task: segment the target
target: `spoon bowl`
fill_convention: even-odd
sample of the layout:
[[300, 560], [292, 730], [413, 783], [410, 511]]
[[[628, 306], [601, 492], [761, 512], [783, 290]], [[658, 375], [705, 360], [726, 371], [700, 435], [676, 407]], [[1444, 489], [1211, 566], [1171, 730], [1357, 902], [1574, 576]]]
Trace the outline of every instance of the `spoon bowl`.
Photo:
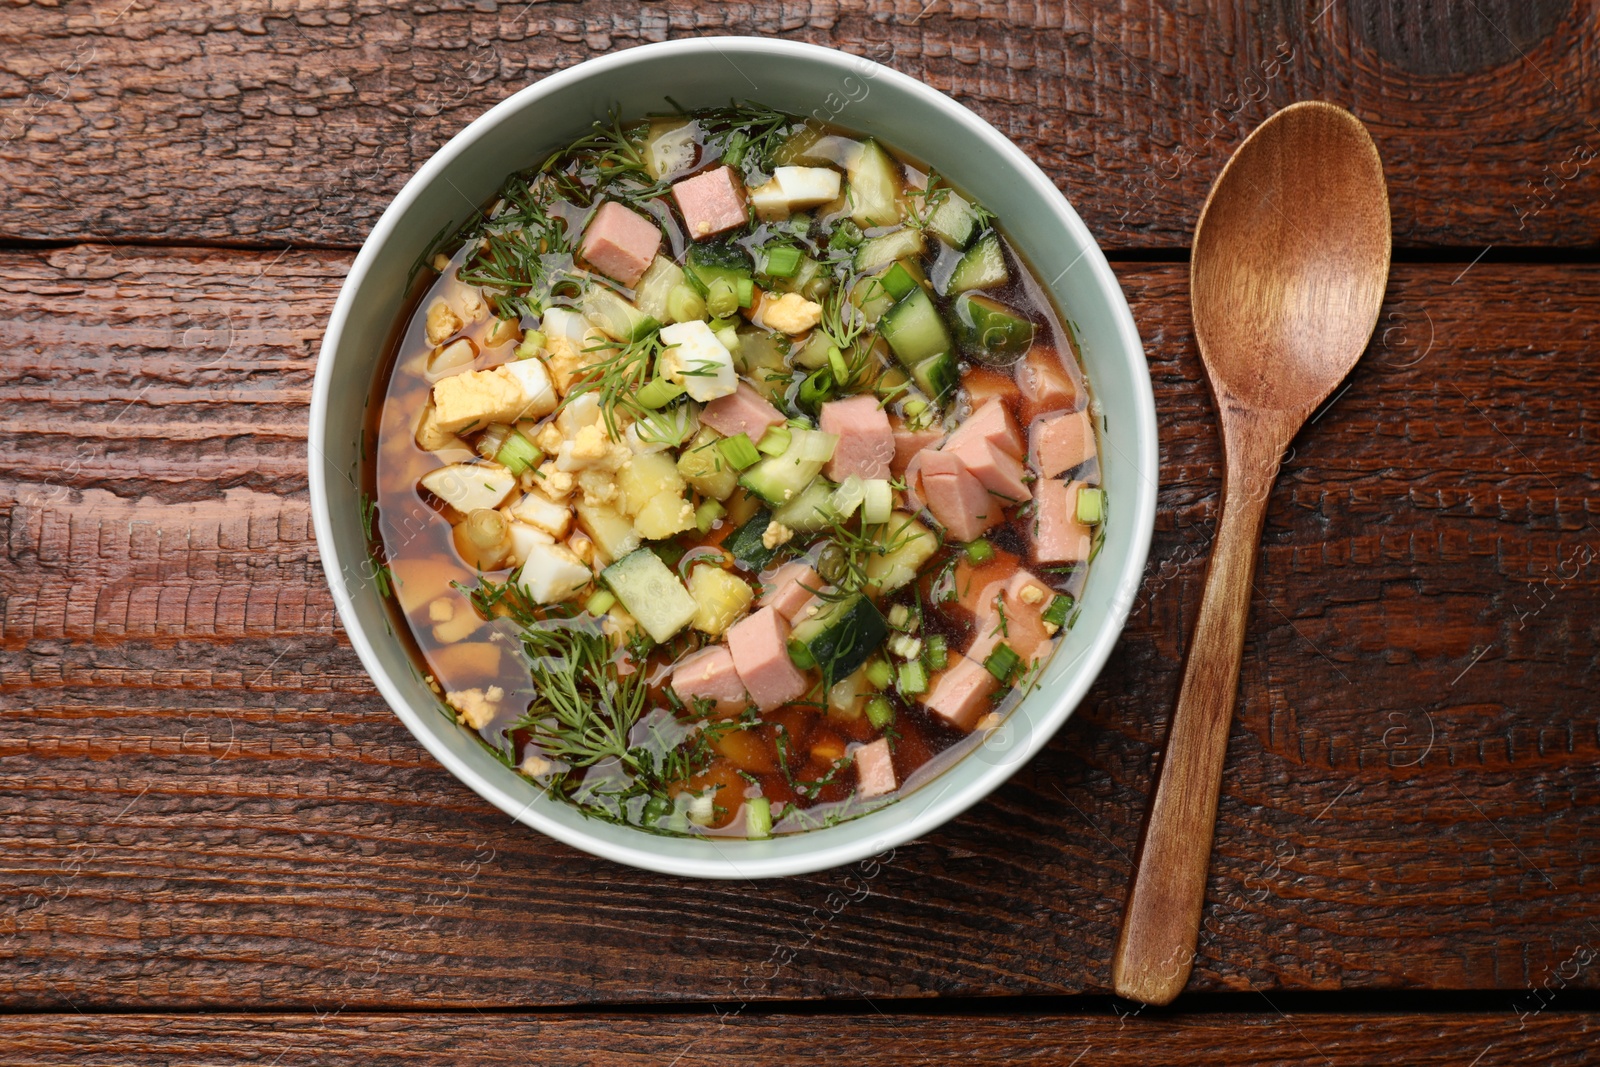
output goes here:
[[1221, 511], [1206, 583], [1155, 792], [1148, 813], [1112, 965], [1113, 988], [1121, 995], [1153, 1004], [1168, 1004], [1182, 990], [1192, 969], [1257, 554], [1268, 498], [1290, 438], [1357, 363], [1373, 332], [1388, 277], [1391, 225], [1381, 161], [1366, 129], [1351, 113], [1328, 103], [1306, 101], [1275, 113], [1242, 144], [1214, 183], [1197, 225], [1191, 264], [1191, 299], [1197, 340], [1218, 409], [1225, 461]]
[[1191, 264], [1191, 295], [1194, 324], [1201, 355], [1218, 398], [1269, 411], [1311, 413], [1358, 361], [1376, 324], [1390, 265], [1390, 214], [1381, 161], [1366, 128], [1350, 112], [1329, 103], [1314, 101], [1294, 104], [1274, 114], [1241, 145], [1216, 180], [1196, 226]]

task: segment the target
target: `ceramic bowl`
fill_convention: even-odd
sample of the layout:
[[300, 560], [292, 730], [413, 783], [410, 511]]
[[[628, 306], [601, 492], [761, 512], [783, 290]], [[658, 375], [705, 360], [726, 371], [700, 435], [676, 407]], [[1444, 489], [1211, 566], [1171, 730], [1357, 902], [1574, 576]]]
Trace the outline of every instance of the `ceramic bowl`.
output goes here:
[[[1006, 137], [966, 108], [910, 76], [842, 51], [766, 38], [694, 38], [643, 46], [588, 61], [541, 80], [492, 108], [446, 144], [408, 181], [373, 229], [350, 270], [331, 317], [318, 359], [309, 430], [310, 490], [318, 548], [345, 630], [380, 693], [421, 743], [461, 781], [516, 820], [569, 845], [636, 867], [695, 878], [750, 878], [800, 874], [854, 862], [926, 834], [979, 801], [1035, 754], [1070, 716], [1109, 657], [1139, 586], [1154, 522], [1157, 481], [1157, 430], [1151, 387], [1140, 339], [1121, 289], [1089, 230], [1050, 180]], [[988, 207], [1077, 329], [1101, 435], [1102, 474], [1108, 497], [1104, 544], [1090, 571], [1078, 616], [1032, 694], [982, 744], [941, 774], [881, 810], [834, 826], [766, 840], [673, 838], [590, 820], [502, 765], [442, 714], [393, 633], [365, 548], [357, 477], [363, 412], [393, 324], [403, 310], [409, 272], [437, 236], [460, 226], [512, 171], [531, 167], [615, 108], [626, 117], [665, 109], [667, 96], [688, 109], [747, 99], [872, 135], [933, 167]]]

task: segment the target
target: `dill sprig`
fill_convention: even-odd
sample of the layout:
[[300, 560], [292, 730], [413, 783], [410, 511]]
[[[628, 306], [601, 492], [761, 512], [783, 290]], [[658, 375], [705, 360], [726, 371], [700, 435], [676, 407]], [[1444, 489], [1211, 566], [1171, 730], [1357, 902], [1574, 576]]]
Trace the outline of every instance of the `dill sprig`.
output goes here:
[[551, 212], [552, 187], [546, 181], [518, 176], [511, 178], [502, 189], [496, 206], [468, 234], [468, 240], [477, 242], [457, 272], [459, 281], [489, 290], [502, 317], [540, 314], [558, 275], [569, 265], [572, 248], [563, 219]]
[[587, 365], [562, 400], [560, 407], [564, 408], [586, 394], [597, 394], [608, 433], [613, 441], [621, 440], [615, 414], [620, 410], [636, 418], [643, 417], [649, 412], [637, 399], [636, 393], [652, 376], [663, 351], [676, 346], [663, 343], [657, 328], [636, 340], [618, 344], [609, 341], [588, 346], [582, 351], [589, 353], [615, 350], [612, 354]]
[[830, 539], [841, 551], [843, 559], [841, 572], [834, 582], [834, 590], [817, 594], [826, 600], [841, 599], [861, 590], [867, 583], [867, 564], [871, 557], [888, 555], [900, 551], [914, 539], [930, 535], [920, 530], [914, 530], [915, 519], [909, 517], [891, 530], [889, 523], [875, 524], [862, 524], [859, 530], [851, 530], [849, 522], [842, 522], [825, 511], [821, 513]]
[[762, 171], [770, 170], [774, 156], [798, 120], [787, 114], [751, 101], [733, 102], [727, 107], [697, 113], [697, 120], [704, 134], [707, 147], [720, 153], [721, 162], [731, 166]]
[[550, 173], [562, 195], [578, 205], [592, 205], [602, 192], [615, 199], [634, 202], [661, 196], [671, 188], [669, 184], [652, 178], [643, 154], [640, 134], [645, 127], [640, 125], [624, 128], [618, 113], [614, 109], [605, 120], [596, 120], [584, 135], [548, 157], [541, 170]]

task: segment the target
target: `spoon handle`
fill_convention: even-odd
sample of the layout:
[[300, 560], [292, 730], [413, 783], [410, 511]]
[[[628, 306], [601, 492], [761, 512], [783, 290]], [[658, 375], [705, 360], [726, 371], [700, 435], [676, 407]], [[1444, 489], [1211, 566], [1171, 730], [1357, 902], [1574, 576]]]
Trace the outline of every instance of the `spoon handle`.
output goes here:
[[1195, 955], [1224, 761], [1236, 692], [1258, 548], [1269, 496], [1283, 451], [1271, 433], [1253, 432], [1248, 423], [1230, 428], [1224, 415], [1226, 463], [1222, 507], [1204, 591], [1153, 799], [1149, 810], [1113, 960], [1112, 981], [1117, 995], [1160, 1006], [1174, 999], [1187, 982]]

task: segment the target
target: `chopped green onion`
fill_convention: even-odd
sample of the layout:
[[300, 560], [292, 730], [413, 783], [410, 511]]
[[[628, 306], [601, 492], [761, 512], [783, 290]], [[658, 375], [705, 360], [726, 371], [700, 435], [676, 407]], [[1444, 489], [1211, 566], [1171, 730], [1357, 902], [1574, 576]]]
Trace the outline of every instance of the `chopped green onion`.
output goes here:
[[792, 245], [777, 245], [766, 248], [765, 273], [772, 277], [792, 277], [799, 268], [802, 256], [800, 249]]
[[1019, 655], [1006, 644], [1002, 643], [996, 646], [986, 658], [983, 665], [1001, 684], [1009, 684], [1021, 661]]
[[731, 437], [723, 438], [717, 442], [717, 447], [724, 457], [735, 470], [744, 471], [761, 460], [761, 454], [746, 433], [742, 432]]
[[995, 553], [994, 546], [986, 539], [980, 538], [967, 544], [965, 551], [968, 561], [975, 565], [985, 563], [994, 557]]
[[699, 532], [703, 534], [708, 533], [716, 521], [726, 515], [726, 509], [719, 501], [712, 499], [707, 499], [700, 504], [695, 513], [696, 523]]
[[809, 648], [802, 642], [791, 638], [787, 644], [788, 653], [793, 663], [802, 670], [808, 670], [816, 667], [816, 661]]
[[798, 395], [798, 401], [802, 406], [815, 409], [833, 396], [834, 380], [830, 368], [824, 368], [813, 372], [802, 380]]
[[945, 669], [948, 664], [948, 647], [946, 637], [942, 634], [932, 634], [925, 639], [925, 653], [929, 668], [935, 671]]
[[678, 323], [703, 319], [707, 312], [705, 300], [690, 286], [681, 283], [674, 286], [668, 293], [666, 307], [669, 317]]
[[1078, 522], [1087, 525], [1094, 525], [1102, 522], [1104, 511], [1104, 492], [1098, 488], [1080, 488], [1077, 495], [1076, 506], [1076, 518]]
[[914, 660], [902, 664], [899, 669], [898, 676], [898, 689], [904, 696], [912, 696], [920, 694], [926, 691], [928, 684], [927, 672], [920, 661]]
[[879, 524], [888, 522], [892, 516], [893, 502], [893, 490], [887, 479], [867, 479], [864, 485], [864, 497], [862, 507], [862, 521], [867, 524]]
[[736, 353], [740, 347], [740, 339], [734, 327], [728, 326], [713, 332], [717, 339], [731, 353]]
[[544, 459], [542, 451], [517, 430], [511, 429], [495, 455], [495, 461], [510, 470], [513, 475], [519, 475], [537, 465]]
[[865, 714], [870, 724], [876, 729], [882, 730], [893, 722], [895, 717], [894, 709], [886, 697], [878, 693], [868, 700], [865, 707]]
[[827, 350], [828, 364], [833, 373], [834, 380], [838, 382], [846, 382], [850, 377], [850, 371], [838, 346], [829, 346]]
[[904, 409], [906, 417], [913, 420], [917, 418], [927, 411], [928, 407], [927, 402], [918, 397], [913, 397], [905, 402]]
[[1041, 621], [1059, 628], [1065, 625], [1068, 613], [1075, 602], [1072, 596], [1065, 594], [1058, 594], [1041, 615]]
[[860, 244], [863, 238], [862, 231], [853, 220], [845, 219], [838, 224], [829, 240], [829, 249], [836, 249], [854, 248]]
[[772, 816], [770, 799], [763, 797], [746, 799], [747, 815], [747, 838], [760, 839], [770, 837], [772, 826]]
[[904, 604], [895, 604], [891, 608], [887, 617], [887, 621], [892, 628], [902, 631], [909, 631], [911, 614], [909, 608]]
[[758, 449], [764, 454], [771, 456], [781, 455], [788, 449], [792, 439], [792, 432], [788, 426], [778, 425], [768, 429], [758, 443]]
[[644, 407], [654, 410], [658, 410], [675, 400], [685, 392], [685, 388], [682, 384], [673, 383], [663, 378], [655, 378], [640, 388], [636, 394], [636, 398]]
[[589, 597], [584, 606], [586, 611], [595, 616], [605, 615], [616, 602], [615, 594], [608, 590], [599, 590]]
[[917, 282], [908, 270], [900, 263], [896, 262], [883, 274], [880, 280], [883, 287], [893, 299], [898, 300], [905, 296], [917, 287]]
[[890, 664], [884, 659], [875, 657], [868, 664], [865, 670], [867, 680], [878, 690], [886, 689], [893, 681], [893, 670]]
[[708, 312], [719, 318], [735, 314], [741, 305], [732, 281], [725, 277], [716, 277], [709, 285], [705, 301]]
[[737, 303], [738, 307], [747, 308], [752, 305], [754, 298], [754, 285], [752, 279], [742, 277], [735, 280]]
[[536, 329], [526, 332], [523, 339], [514, 352], [515, 358], [519, 360], [536, 357], [546, 346], [547, 340], [546, 335]]

